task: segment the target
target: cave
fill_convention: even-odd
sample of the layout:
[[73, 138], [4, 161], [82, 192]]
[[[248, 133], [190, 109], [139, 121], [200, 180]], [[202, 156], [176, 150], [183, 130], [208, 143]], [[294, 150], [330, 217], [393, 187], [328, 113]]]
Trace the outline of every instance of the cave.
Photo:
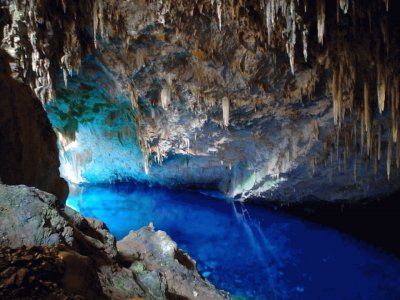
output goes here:
[[400, 24], [397, 20], [400, 2], [387, 0], [79, 0], [0, 0], [0, 299], [254, 299], [258, 300], [299, 299], [400, 299], [400, 241], [397, 236], [400, 225], [400, 90]]

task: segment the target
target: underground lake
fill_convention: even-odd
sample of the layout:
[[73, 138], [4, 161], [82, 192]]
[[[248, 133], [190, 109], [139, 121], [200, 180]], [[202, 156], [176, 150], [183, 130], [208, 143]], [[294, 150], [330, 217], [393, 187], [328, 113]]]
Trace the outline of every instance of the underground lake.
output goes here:
[[66, 204], [85, 216], [98, 218], [104, 222], [117, 239], [121, 239], [132, 230], [136, 230], [152, 222], [156, 230], [164, 230], [177, 242], [179, 247], [188, 252], [196, 261], [199, 272], [218, 288], [228, 291], [234, 299], [358, 299], [397, 299], [400, 294], [400, 260], [373, 247], [338, 231], [255, 205], [230, 200], [212, 192], [202, 191], [176, 190], [133, 183], [118, 183], [112, 184], [81, 186], [79, 192], [71, 193]]

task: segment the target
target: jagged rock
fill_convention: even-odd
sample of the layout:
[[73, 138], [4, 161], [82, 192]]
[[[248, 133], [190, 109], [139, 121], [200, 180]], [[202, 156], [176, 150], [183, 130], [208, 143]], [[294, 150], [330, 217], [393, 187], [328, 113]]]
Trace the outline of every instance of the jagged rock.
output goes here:
[[131, 264], [131, 269], [136, 271], [138, 283], [147, 287], [155, 299], [162, 299], [165, 295], [174, 299], [228, 299], [227, 295], [217, 290], [205, 279], [200, 276], [193, 264], [188, 266], [188, 261], [193, 261], [187, 256], [182, 256], [182, 252], [178, 248], [176, 243], [163, 231], [155, 231], [153, 226], [151, 225], [136, 231], [132, 231], [123, 239], [117, 242], [118, 251], [122, 258], [125, 264]]
[[0, 241], [0, 246], [19, 247], [26, 245], [36, 246], [45, 245], [55, 245], [62, 242], [72, 246], [74, 242], [73, 230], [66, 220], [61, 216], [56, 208], [57, 198], [54, 196], [34, 188], [29, 188], [25, 186], [17, 186], [15, 187], [0, 185], [0, 231], [2, 235]]
[[[145, 227], [136, 232], [132, 232], [120, 243], [117, 250], [115, 239], [101, 221], [84, 217], [69, 208], [64, 209], [59, 207], [55, 196], [34, 188], [23, 186], [8, 186], [0, 184], [0, 299], [15, 299], [26, 297], [49, 299], [132, 299], [136, 297], [147, 299], [169, 299], [173, 297], [185, 297], [189, 299], [228, 299], [227, 295], [217, 289], [199, 275], [193, 262], [188, 255], [177, 249], [177, 245], [163, 232]], [[36, 287], [31, 292], [30, 287]]]

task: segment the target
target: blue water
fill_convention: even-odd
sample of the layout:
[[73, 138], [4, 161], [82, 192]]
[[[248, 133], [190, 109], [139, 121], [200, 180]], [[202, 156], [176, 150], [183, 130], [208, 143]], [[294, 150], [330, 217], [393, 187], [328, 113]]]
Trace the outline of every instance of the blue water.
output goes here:
[[400, 259], [383, 253], [336, 231], [255, 206], [233, 202], [192, 191], [179, 191], [128, 184], [120, 184], [105, 186], [86, 186], [79, 196], [71, 196], [68, 200], [68, 204], [86, 216], [99, 218], [106, 223], [112, 233], [120, 240], [131, 230], [137, 229], [152, 222], [156, 228], [166, 231], [175, 241], [197, 261], [200, 273], [218, 287], [227, 291], [239, 299], [321, 299], [325, 300], [358, 299], [395, 300], [400, 298]]

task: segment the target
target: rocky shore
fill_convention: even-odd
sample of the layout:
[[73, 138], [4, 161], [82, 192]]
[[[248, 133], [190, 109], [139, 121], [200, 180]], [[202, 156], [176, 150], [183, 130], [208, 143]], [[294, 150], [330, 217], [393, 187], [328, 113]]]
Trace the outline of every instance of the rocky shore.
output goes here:
[[117, 242], [103, 222], [93, 219], [85, 218], [68, 207], [60, 207], [55, 196], [37, 189], [24, 186], [14, 186], [0, 185], [0, 299], [229, 299], [229, 294], [218, 290], [198, 273], [195, 262], [190, 256], [179, 249], [177, 245], [165, 232], [155, 230], [152, 224], [132, 232], [122, 240]]

